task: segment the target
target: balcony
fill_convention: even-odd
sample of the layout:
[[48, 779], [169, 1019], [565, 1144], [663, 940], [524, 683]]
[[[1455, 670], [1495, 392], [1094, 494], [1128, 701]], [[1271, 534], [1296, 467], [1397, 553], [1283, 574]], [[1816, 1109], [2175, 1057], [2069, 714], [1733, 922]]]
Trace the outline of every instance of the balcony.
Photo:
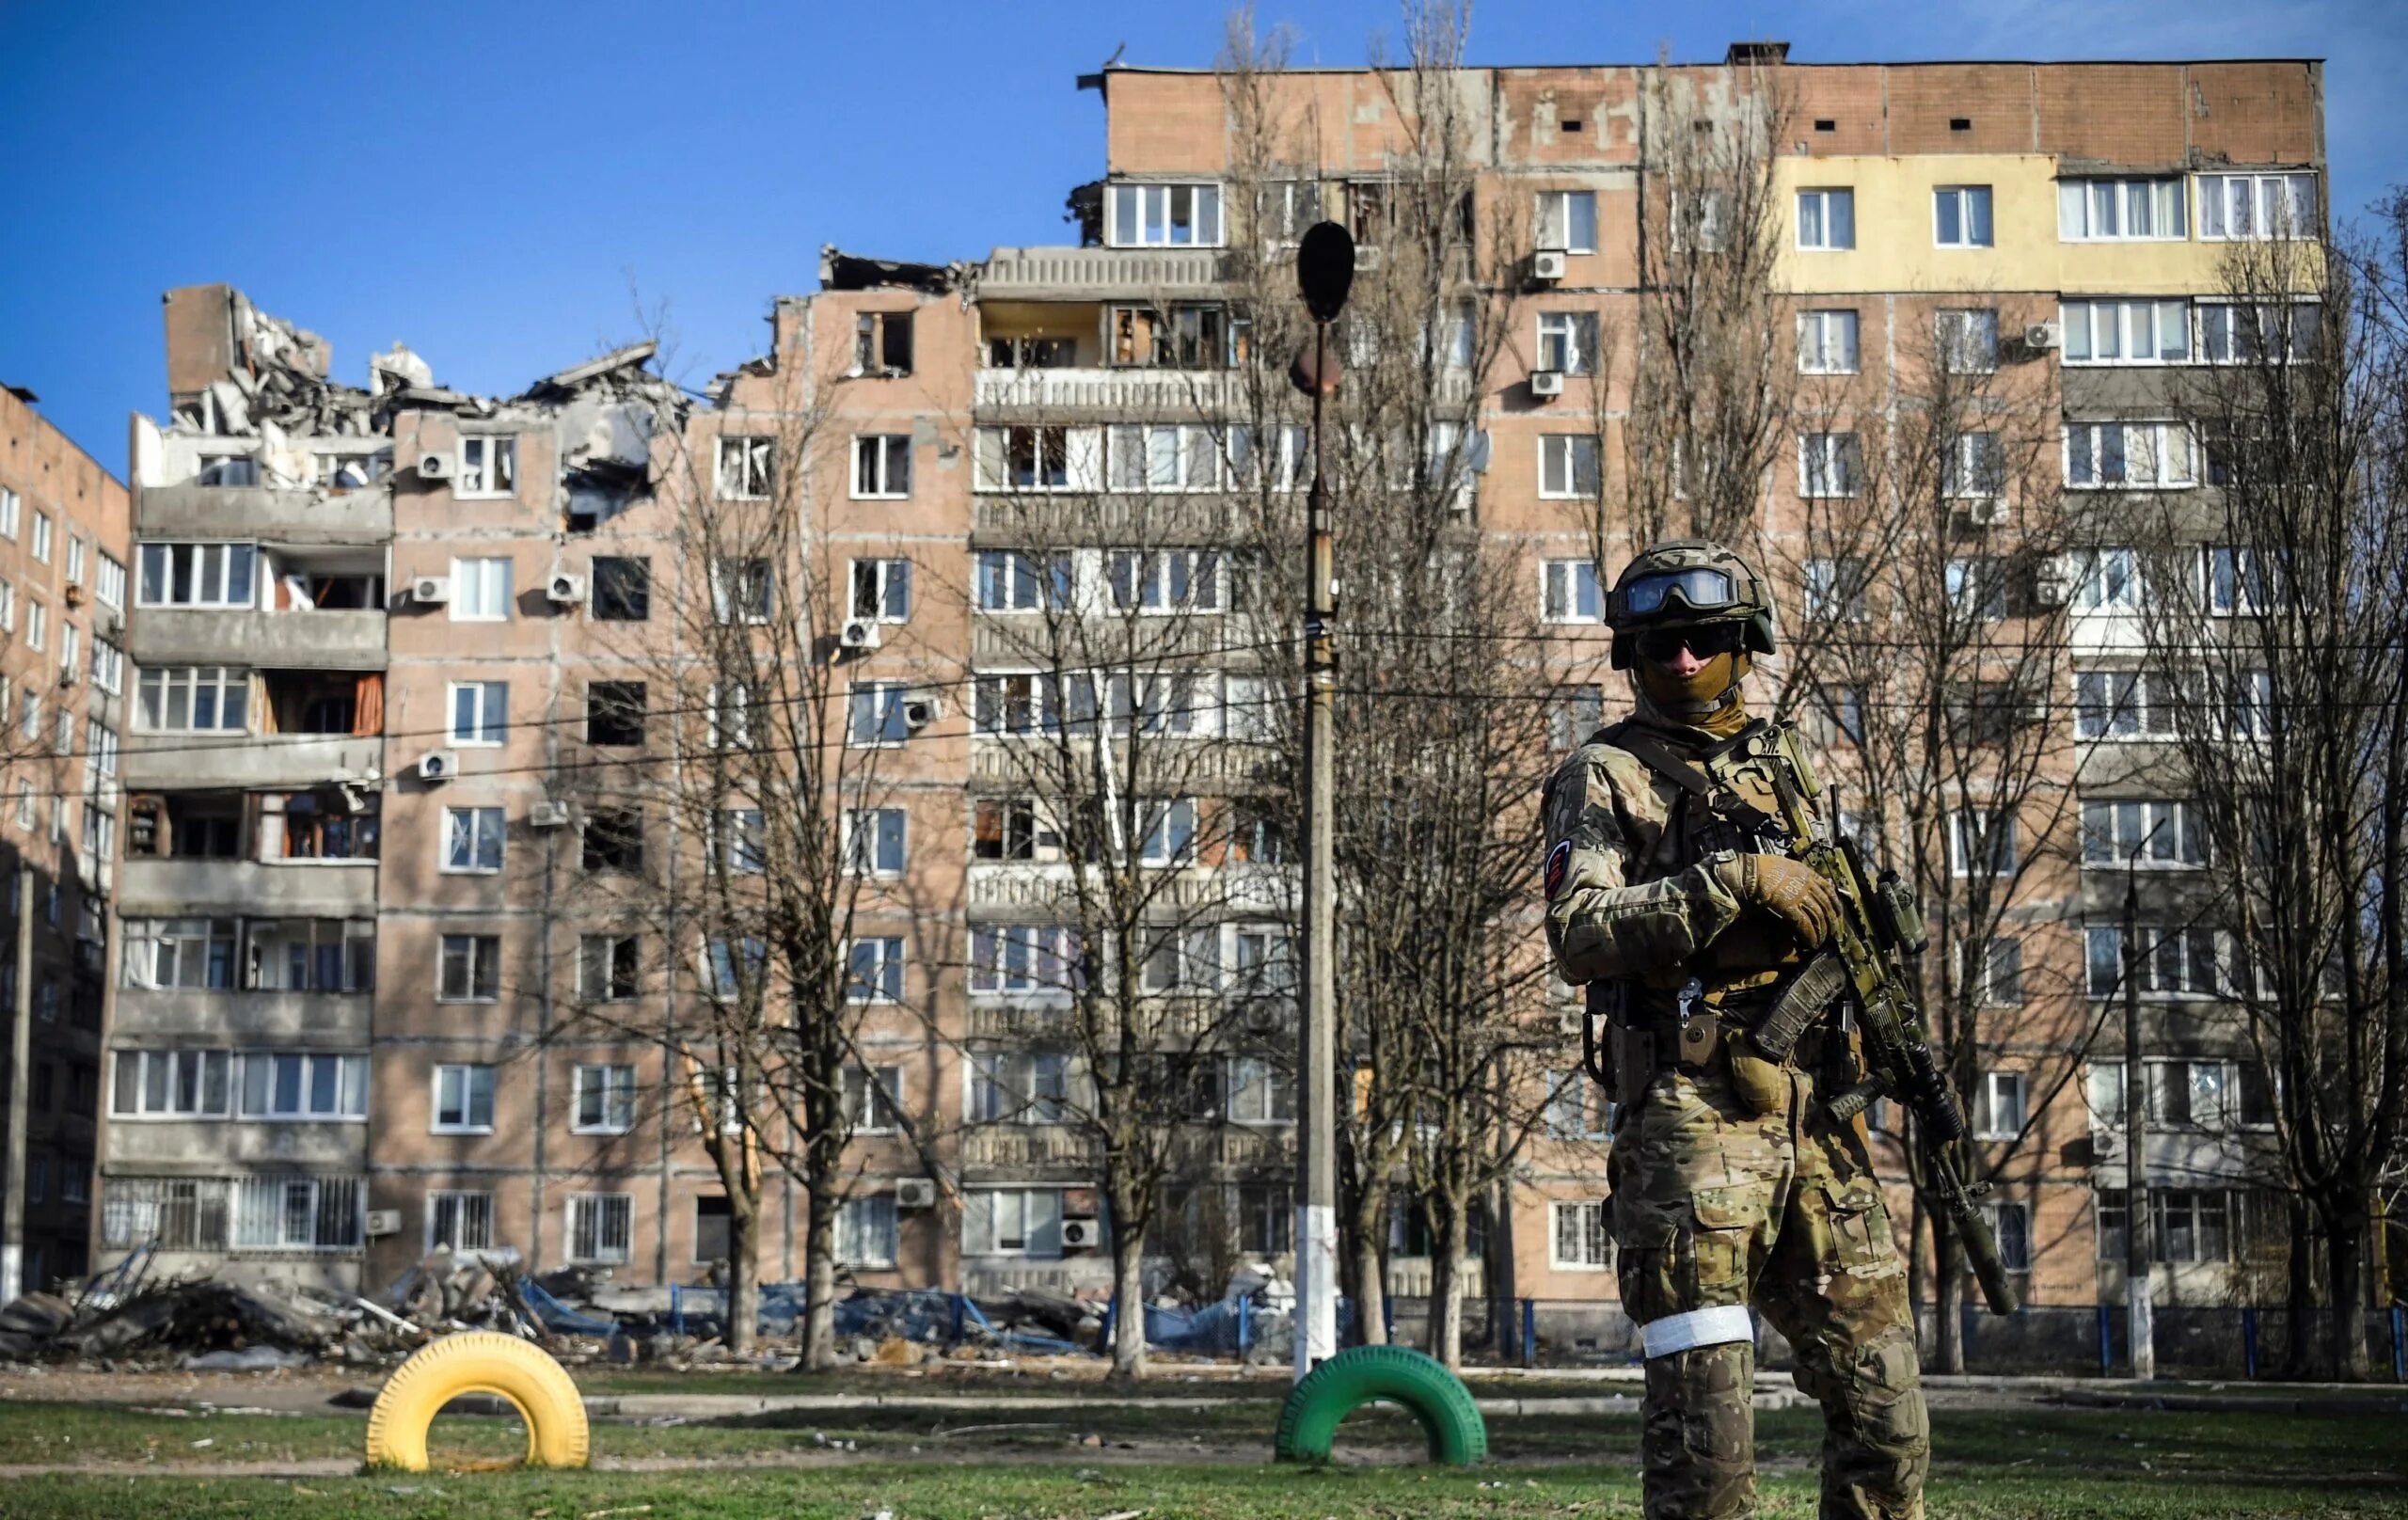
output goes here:
[[304, 787], [329, 781], [368, 779], [381, 774], [384, 739], [376, 736], [290, 734], [230, 735], [164, 733], [129, 735], [123, 743], [123, 770], [128, 789]]
[[974, 1129], [965, 1137], [961, 1157], [966, 1167], [1014, 1168], [1054, 1166], [1090, 1170], [1100, 1163], [1100, 1154], [1092, 1139], [1081, 1131], [1065, 1126], [1029, 1126], [997, 1125]]
[[1219, 281], [1222, 255], [1219, 249], [1128, 249], [1095, 247], [998, 247], [977, 272], [974, 288], [978, 298], [1060, 300], [1092, 299], [1119, 295], [1146, 298], [1211, 293]]
[[230, 990], [184, 988], [160, 989], [120, 986], [116, 1006], [114, 1034], [131, 1044], [163, 1037], [205, 1040], [216, 1046], [307, 1046], [319, 1049], [365, 1048], [369, 1039], [373, 992]]
[[381, 610], [275, 611], [152, 608], [137, 610], [129, 623], [129, 648], [137, 660], [153, 663], [216, 664], [252, 667], [306, 665], [330, 671], [382, 671], [387, 665], [387, 614]]
[[246, 915], [290, 917], [345, 917], [372, 915], [377, 900], [375, 860], [268, 863], [232, 859], [149, 859], [130, 855], [120, 868], [119, 911], [125, 916], [173, 917], [221, 915], [238, 911]]
[[382, 484], [336, 494], [261, 487], [185, 484], [139, 486], [135, 494], [135, 531], [146, 539], [239, 540], [301, 546], [365, 546], [389, 543], [394, 533], [390, 487]]
[[1161, 368], [985, 369], [976, 372], [974, 403], [983, 412], [1021, 414], [1045, 419], [1092, 415], [1116, 420], [1153, 417], [1179, 419], [1218, 416], [1240, 392], [1229, 371]]

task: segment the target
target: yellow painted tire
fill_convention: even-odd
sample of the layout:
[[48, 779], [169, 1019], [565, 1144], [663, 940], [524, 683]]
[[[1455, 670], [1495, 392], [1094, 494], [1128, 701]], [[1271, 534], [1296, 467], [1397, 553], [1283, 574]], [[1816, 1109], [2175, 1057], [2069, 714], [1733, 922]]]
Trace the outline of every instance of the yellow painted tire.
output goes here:
[[589, 1460], [589, 1427], [580, 1394], [563, 1368], [550, 1355], [528, 1342], [496, 1332], [467, 1332], [437, 1339], [410, 1355], [386, 1382], [369, 1416], [365, 1458], [371, 1466], [421, 1472], [428, 1469], [427, 1436], [433, 1419], [447, 1402], [463, 1395], [483, 1393], [505, 1400], [518, 1411], [528, 1432], [527, 1464], [547, 1467], [584, 1467]]

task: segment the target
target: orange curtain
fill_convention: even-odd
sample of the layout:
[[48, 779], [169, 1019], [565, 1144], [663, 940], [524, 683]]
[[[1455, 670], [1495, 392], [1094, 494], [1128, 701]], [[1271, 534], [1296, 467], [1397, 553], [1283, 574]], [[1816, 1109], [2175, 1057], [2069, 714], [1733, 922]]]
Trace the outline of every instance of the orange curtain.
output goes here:
[[382, 734], [384, 719], [383, 676], [381, 673], [369, 673], [359, 676], [356, 684], [354, 726], [352, 732], [355, 736], [376, 736]]

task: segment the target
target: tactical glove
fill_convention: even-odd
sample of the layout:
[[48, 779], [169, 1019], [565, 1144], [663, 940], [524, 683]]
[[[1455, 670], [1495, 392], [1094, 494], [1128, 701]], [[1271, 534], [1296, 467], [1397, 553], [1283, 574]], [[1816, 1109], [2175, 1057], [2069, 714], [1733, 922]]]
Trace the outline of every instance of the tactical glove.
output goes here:
[[1719, 882], [1744, 905], [1757, 905], [1782, 922], [1805, 950], [1818, 949], [1832, 939], [1842, 919], [1842, 907], [1836, 892], [1830, 883], [1805, 864], [1781, 856], [1760, 853], [1725, 856], [1708, 865]]

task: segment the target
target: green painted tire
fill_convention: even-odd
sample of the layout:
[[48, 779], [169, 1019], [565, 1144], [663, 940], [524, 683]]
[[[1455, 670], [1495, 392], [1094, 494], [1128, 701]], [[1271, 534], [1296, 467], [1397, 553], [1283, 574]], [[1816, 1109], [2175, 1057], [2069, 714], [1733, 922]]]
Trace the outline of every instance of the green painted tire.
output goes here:
[[1362, 1346], [1346, 1350], [1320, 1364], [1294, 1386], [1282, 1408], [1274, 1442], [1278, 1460], [1322, 1462], [1329, 1459], [1336, 1432], [1346, 1416], [1368, 1401], [1386, 1401], [1402, 1406], [1416, 1417], [1426, 1435], [1430, 1459], [1444, 1465], [1469, 1466], [1483, 1462], [1487, 1452], [1484, 1420], [1465, 1385], [1433, 1357], [1418, 1351], [1396, 1346]]

